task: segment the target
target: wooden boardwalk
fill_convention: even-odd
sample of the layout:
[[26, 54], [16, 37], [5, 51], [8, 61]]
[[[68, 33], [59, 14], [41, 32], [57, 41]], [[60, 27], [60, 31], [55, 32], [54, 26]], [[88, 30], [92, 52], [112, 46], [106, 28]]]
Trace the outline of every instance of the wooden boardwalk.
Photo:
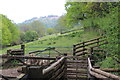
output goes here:
[[88, 80], [88, 68], [87, 70], [88, 66], [87, 57], [85, 56], [83, 57], [69, 57], [71, 58], [68, 57], [66, 61], [67, 65], [67, 73], [66, 71], [67, 77], [66, 75], [67, 79], [68, 80]]
[[[92, 55], [94, 55], [94, 48], [107, 43], [104, 39], [100, 38], [95, 38], [97, 39], [91, 39], [93, 40], [86, 41], [73, 45], [73, 56], [70, 56], [64, 55], [54, 58], [47, 58], [32, 56], [12, 56], [6, 55], [0, 56], [1, 58], [14, 59], [31, 59], [48, 60], [52, 60], [52, 61], [49, 65], [45, 66], [37, 65], [30, 65], [26, 64], [22, 61], [19, 62], [23, 63], [20, 65], [26, 65], [22, 68], [23, 72], [22, 76], [20, 76], [16, 77], [16, 80], [120, 80], [120, 76], [115, 75], [101, 70], [99, 69], [94, 68], [92, 64], [90, 63], [94, 60], [91, 60]], [[120, 70], [116, 70], [119, 72], [120, 72]], [[8, 80], [10, 80], [9, 78]]]

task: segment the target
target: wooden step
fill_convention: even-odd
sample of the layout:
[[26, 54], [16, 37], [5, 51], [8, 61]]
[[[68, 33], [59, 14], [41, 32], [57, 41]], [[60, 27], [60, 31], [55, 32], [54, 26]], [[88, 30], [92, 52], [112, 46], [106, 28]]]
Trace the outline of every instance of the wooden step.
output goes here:
[[65, 62], [70, 63], [87, 63], [87, 60], [68, 60]]
[[75, 66], [73, 65], [82, 66], [88, 66], [88, 64], [87, 63], [81, 64], [71, 63], [67, 63], [67, 65], [71, 65]]
[[88, 74], [81, 74], [77, 73], [79, 74], [75, 73], [67, 73], [67, 75], [75, 75], [84, 76], [88, 76]]
[[78, 73], [87, 74], [87, 71], [81, 71], [71, 70], [67, 70], [67, 73]]
[[75, 60], [73, 59], [80, 60], [86, 60], [88, 58], [86, 56], [82, 57], [76, 56], [68, 56], [67, 59], [70, 60], [68, 59], [72, 59]]
[[73, 70], [77, 71], [75, 70], [80, 71], [87, 71], [87, 69], [81, 69], [71, 68], [67, 68], [67, 70]]
[[72, 75], [66, 77], [68, 78], [66, 79], [71, 80], [88, 80], [88, 78], [86, 77], [76, 76], [78, 77], [74, 76], [70, 76]]
[[67, 68], [76, 68], [83, 69], [87, 69], [89, 67], [85, 66], [77, 66], [73, 65], [75, 66], [71, 65], [67, 65]]

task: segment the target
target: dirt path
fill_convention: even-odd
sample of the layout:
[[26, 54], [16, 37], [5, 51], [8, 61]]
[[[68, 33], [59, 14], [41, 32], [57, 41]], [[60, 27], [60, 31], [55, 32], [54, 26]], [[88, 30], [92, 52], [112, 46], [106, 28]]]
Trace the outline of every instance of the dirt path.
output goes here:
[[13, 68], [9, 69], [4, 69], [0, 70], [0, 74], [6, 76], [12, 77], [16, 77], [20, 75], [22, 73], [18, 73], [17, 70], [20, 68]]

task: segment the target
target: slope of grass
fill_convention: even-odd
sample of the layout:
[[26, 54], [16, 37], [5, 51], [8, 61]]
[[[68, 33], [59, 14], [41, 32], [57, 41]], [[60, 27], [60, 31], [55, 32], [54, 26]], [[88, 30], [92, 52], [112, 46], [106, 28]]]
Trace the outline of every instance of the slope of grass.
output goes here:
[[[43, 50], [49, 47], [55, 47], [55, 50], [59, 51], [57, 52], [53, 50], [49, 51], [46, 51], [39, 54], [42, 55], [48, 55], [50, 53], [52, 55], [58, 55], [58, 52], [63, 53], [61, 54], [65, 53], [72, 54], [72, 45], [78, 43], [82, 42], [83, 41], [98, 37], [94, 32], [85, 32], [82, 30], [78, 31], [76, 31], [64, 34], [56, 34], [50, 35], [43, 37], [40, 39], [32, 42], [26, 43], [25, 44], [25, 54], [27, 54], [32, 51], [39, 50]], [[5, 48], [2, 50], [2, 54], [5, 54], [8, 49], [16, 49], [20, 48], [20, 45], [16, 46]]]

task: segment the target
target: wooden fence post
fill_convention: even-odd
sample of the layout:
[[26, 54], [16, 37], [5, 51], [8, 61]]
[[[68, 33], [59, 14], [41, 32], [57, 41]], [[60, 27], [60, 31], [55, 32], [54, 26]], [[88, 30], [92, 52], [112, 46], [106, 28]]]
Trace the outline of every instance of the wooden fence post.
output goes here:
[[85, 42], [83, 40], [83, 53], [84, 55], [85, 46]]
[[31, 66], [29, 67], [28, 68], [28, 79], [33, 80], [43, 80], [44, 79], [43, 72], [43, 67], [39, 66]]
[[21, 45], [21, 49], [23, 50], [23, 56], [25, 53], [25, 45]]
[[97, 42], [98, 40], [97, 45], [99, 45], [99, 41], [100, 37], [99, 39], [98, 37]]
[[73, 45], [73, 56], [77, 55], [75, 54], [76, 48], [75, 50], [76, 45]]
[[64, 76], [64, 80], [67, 80], [67, 59], [66, 57], [64, 63], [65, 69]]

